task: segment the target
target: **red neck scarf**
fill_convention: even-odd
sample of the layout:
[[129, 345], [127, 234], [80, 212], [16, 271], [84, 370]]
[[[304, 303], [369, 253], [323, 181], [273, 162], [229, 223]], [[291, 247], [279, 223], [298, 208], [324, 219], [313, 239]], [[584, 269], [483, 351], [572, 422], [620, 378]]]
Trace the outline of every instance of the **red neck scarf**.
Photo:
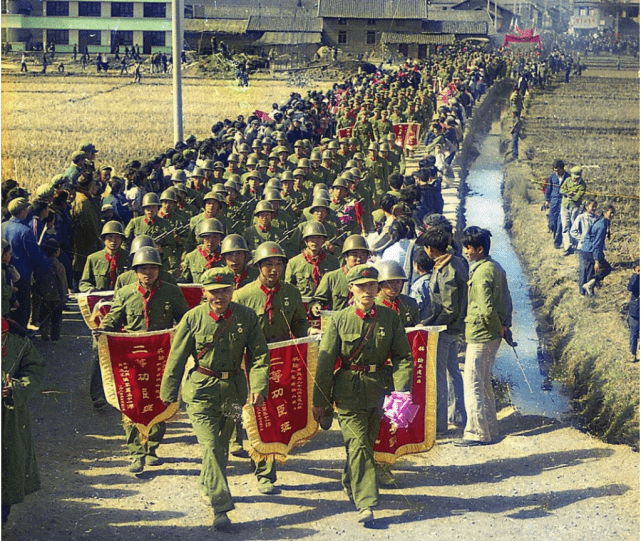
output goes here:
[[152, 287], [148, 292], [141, 284], [138, 289], [138, 290], [142, 297], [144, 306], [144, 315], [147, 331], [150, 327], [149, 310], [149, 305], [151, 301], [157, 292], [161, 284], [159, 279]]
[[155, 218], [151, 219], [151, 220], [146, 217], [145, 216], [145, 220], [144, 220], [147, 225], [155, 225], [156, 220]]
[[313, 265], [312, 273], [311, 276], [314, 282], [315, 287], [318, 287], [321, 277], [321, 272], [319, 267], [320, 263], [324, 260], [326, 256], [325, 252], [321, 250], [318, 256], [314, 257], [309, 254], [306, 249], [302, 252], [304, 260]]
[[231, 315], [233, 310], [229, 309], [226, 312], [221, 315], [216, 314], [213, 310], [208, 313], [217, 324], [221, 319], [227, 321]]
[[362, 320], [366, 320], [364, 319], [369, 316], [369, 317], [373, 319], [376, 317], [377, 311], [375, 307], [374, 307], [367, 313], [366, 313], [361, 310], [357, 308], [355, 312], [358, 317]]
[[394, 301], [390, 301], [386, 299], [383, 300], [382, 303], [385, 306], [392, 309], [398, 313], [399, 315], [400, 313], [400, 297], [397, 297]]
[[260, 225], [258, 225], [259, 230], [262, 232], [268, 232], [270, 229], [270, 225], [269, 225], [264, 228]]
[[281, 285], [279, 281], [275, 287], [270, 289], [262, 284], [260, 286], [261, 291], [267, 296], [264, 307], [265, 312], [268, 314], [268, 323], [272, 325], [273, 309], [273, 299], [274, 295], [280, 291]]
[[120, 256], [120, 252], [118, 252], [113, 256], [106, 252], [105, 255], [106, 260], [109, 262], [110, 287], [110, 289], [114, 289], [115, 284], [117, 276], [117, 262]]
[[164, 213], [164, 211], [160, 211], [160, 217], [168, 219], [171, 217], [171, 213]]
[[242, 281], [246, 279], [248, 276], [248, 268], [246, 268], [239, 274], [234, 274], [235, 289], [239, 289], [241, 286]]
[[222, 257], [219, 250], [213, 253], [209, 253], [204, 246], [199, 246], [198, 251], [203, 257], [206, 261], [205, 268], [210, 269], [217, 262], [221, 261]]

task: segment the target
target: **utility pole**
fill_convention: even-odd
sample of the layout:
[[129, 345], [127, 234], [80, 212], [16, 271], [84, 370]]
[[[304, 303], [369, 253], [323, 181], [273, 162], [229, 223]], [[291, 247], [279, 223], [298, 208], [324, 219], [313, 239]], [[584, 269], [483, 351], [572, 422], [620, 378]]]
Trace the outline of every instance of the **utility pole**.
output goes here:
[[183, 0], [172, 0], [172, 47], [173, 69], [173, 109], [174, 131], [174, 144], [183, 140], [183, 126], [181, 69], [183, 42], [182, 24], [183, 12]]

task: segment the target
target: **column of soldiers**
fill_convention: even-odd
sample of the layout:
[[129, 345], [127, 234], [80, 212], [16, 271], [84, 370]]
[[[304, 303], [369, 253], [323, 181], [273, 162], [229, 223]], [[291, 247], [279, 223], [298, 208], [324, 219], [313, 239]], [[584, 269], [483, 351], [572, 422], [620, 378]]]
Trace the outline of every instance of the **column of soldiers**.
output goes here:
[[[403, 267], [390, 261], [376, 269], [365, 264], [373, 253], [364, 235], [384, 228], [387, 218], [405, 214], [414, 229], [422, 229], [423, 217], [442, 211], [433, 195], [437, 174], [432, 155], [414, 177], [405, 178], [406, 156], [393, 131], [393, 123], [414, 122], [425, 130], [432, 122], [458, 134], [466, 115], [463, 71], [474, 75], [497, 70], [496, 57], [471, 50], [420, 65], [405, 65], [396, 76], [369, 75], [341, 86], [343, 92], [295, 94], [266, 123], [253, 116], [213, 125], [212, 136], [198, 142], [193, 136], [147, 162], [131, 161], [118, 177], [109, 166], [97, 168], [95, 145], [85, 142], [72, 155], [68, 170], [37, 189], [35, 201], [20, 187], [3, 185], [3, 213], [12, 216], [3, 227], [3, 298], [12, 263], [18, 277], [2, 308], [26, 332], [28, 322], [41, 327], [48, 315], [31, 313], [30, 273], [57, 284], [59, 306], [64, 306], [68, 288], [76, 292], [115, 291], [114, 304], [96, 334], [106, 330], [133, 332], [179, 327], [160, 395], [165, 402], [175, 401], [189, 355], [198, 357], [197, 370], [190, 372], [183, 396], [203, 451], [202, 492], [213, 505], [215, 529], [229, 528], [227, 513], [233, 506], [224, 474], [230, 442], [236, 425], [221, 409], [225, 398], [243, 405], [248, 393], [240, 366], [244, 353], [252, 354], [248, 366], [252, 405], [261, 406], [266, 398], [268, 366], [267, 343], [301, 337], [318, 332], [310, 323], [323, 309], [339, 311], [322, 343], [314, 416], [326, 430], [332, 421], [330, 370], [340, 356], [346, 387], [333, 393], [349, 456], [342, 482], [359, 510], [359, 522], [370, 523], [379, 485], [392, 473], [375, 471], [372, 452], [384, 390], [408, 391], [412, 362], [405, 334], [398, 330], [420, 322], [417, 302], [400, 292], [408, 277]], [[125, 425], [132, 474], [161, 462], [156, 453], [165, 429], [161, 423], [144, 443], [133, 426]], [[260, 461], [254, 464], [260, 492], [277, 493], [274, 462]], [[189, 312], [177, 283], [202, 284], [206, 302]], [[97, 411], [107, 406], [94, 351], [90, 395]], [[454, 83], [448, 104], [437, 107], [438, 87]], [[350, 137], [335, 137], [342, 127], [352, 128]], [[347, 382], [361, 381], [354, 395]], [[385, 198], [400, 205], [384, 206]], [[459, 334], [458, 319], [451, 332]], [[369, 372], [378, 383], [371, 387]], [[245, 330], [231, 335], [231, 327]], [[4, 258], [6, 250], [17, 258]], [[391, 369], [384, 365], [391, 355]]]

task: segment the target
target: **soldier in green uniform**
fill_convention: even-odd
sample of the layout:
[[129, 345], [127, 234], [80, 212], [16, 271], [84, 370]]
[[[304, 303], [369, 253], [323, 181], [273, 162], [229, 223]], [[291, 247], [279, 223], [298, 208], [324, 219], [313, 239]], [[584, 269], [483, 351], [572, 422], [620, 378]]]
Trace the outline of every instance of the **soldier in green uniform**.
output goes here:
[[105, 291], [114, 290], [118, 276], [124, 272], [127, 265], [127, 255], [122, 246], [125, 236], [122, 224], [117, 221], [110, 221], [103, 226], [100, 237], [104, 243], [105, 248], [93, 254], [88, 257], [79, 286], [80, 292]]
[[302, 233], [302, 237], [306, 245], [305, 249], [300, 254], [289, 260], [286, 270], [285, 281], [297, 287], [303, 297], [312, 297], [322, 278], [326, 273], [341, 267], [338, 259], [324, 250], [323, 246], [328, 237], [326, 230], [322, 223], [314, 220], [306, 223]]
[[253, 214], [258, 218], [258, 224], [249, 226], [245, 229], [243, 236], [249, 249], [253, 252], [257, 249], [259, 245], [267, 241], [280, 241], [283, 237], [283, 232], [278, 228], [271, 226], [271, 221], [274, 213], [273, 206], [268, 201], [259, 201]]
[[9, 331], [9, 323], [2, 317], [1, 339], [2, 345], [2, 413], [1, 417], [2, 429], [2, 451], [1, 455], [2, 469], [2, 525], [6, 525], [11, 506], [23, 502], [25, 496], [40, 489], [40, 481], [31, 429], [31, 421], [28, 405], [29, 398], [34, 395], [44, 380], [46, 363], [29, 338]]
[[[354, 298], [354, 305], [338, 312], [331, 319], [320, 344], [313, 400], [313, 416], [319, 423], [326, 411], [335, 402], [348, 459], [342, 476], [342, 484], [358, 510], [358, 523], [368, 524], [373, 520], [372, 508], [378, 505], [378, 489], [373, 447], [379, 431], [384, 397], [387, 391], [409, 392], [412, 380], [413, 360], [410, 346], [401, 321], [397, 313], [383, 306], [375, 306], [375, 299], [378, 289], [378, 271], [373, 266], [357, 265], [350, 269], [347, 276], [348, 287]], [[341, 363], [340, 369], [334, 374], [337, 358]]]
[[398, 314], [404, 327], [412, 327], [417, 325], [420, 321], [419, 307], [415, 299], [401, 293], [402, 285], [408, 280], [400, 264], [395, 261], [386, 260], [378, 263], [377, 268], [379, 272], [378, 280], [380, 288], [380, 291], [376, 299], [377, 305], [384, 306], [393, 310]]
[[190, 204], [186, 201], [187, 190], [184, 183], [176, 183], [173, 187], [175, 193], [177, 198], [177, 210], [181, 211], [187, 218], [189, 220], [195, 216], [199, 213], [199, 208], [196, 207]]
[[390, 172], [389, 163], [379, 156], [377, 143], [373, 142], [368, 147], [369, 154], [368, 158], [364, 161], [365, 168], [369, 170], [369, 180], [374, 199], [377, 204], [380, 199], [381, 195], [388, 191], [389, 189], [388, 177]]
[[351, 297], [346, 278], [348, 271], [355, 266], [366, 263], [371, 254], [368, 244], [364, 237], [360, 235], [351, 235], [344, 242], [342, 254], [345, 258], [345, 265], [339, 269], [329, 272], [323, 276], [317, 289], [309, 306], [311, 314], [318, 318], [320, 309], [335, 310], [341, 310], [347, 306]]
[[[155, 248], [155, 244], [152, 238], [147, 235], [142, 235], [135, 237], [131, 244], [129, 257], [132, 262], [136, 252], [143, 247], [148, 247]], [[114, 291], [131, 284], [137, 282], [137, 277], [134, 269], [130, 269], [119, 275], [115, 284]], [[167, 282], [177, 286], [177, 280], [173, 275], [161, 268], [160, 274], [160, 278], [163, 282]]]
[[214, 218], [202, 221], [198, 235], [202, 242], [197, 248], [185, 256], [181, 266], [182, 271], [180, 281], [184, 283], [199, 283], [203, 274], [206, 270], [218, 267], [224, 267], [225, 263], [220, 252], [220, 244], [225, 234], [223, 226], [221, 222]]
[[269, 365], [268, 348], [258, 318], [253, 310], [231, 301], [234, 288], [234, 273], [226, 268], [206, 270], [202, 277], [203, 289], [207, 302], [189, 311], [178, 325], [161, 386], [161, 398], [167, 405], [176, 401], [188, 359], [192, 356], [196, 359], [196, 367], [188, 373], [182, 393], [192, 425], [202, 449], [202, 466], [200, 478], [200, 491], [210, 502], [214, 512], [213, 529], [224, 530], [231, 525], [226, 513], [234, 508], [226, 476], [226, 471], [229, 442], [235, 423], [234, 410], [243, 407], [248, 397], [247, 379], [241, 367], [244, 358], [249, 375], [252, 406], [261, 407], [267, 395]]
[[203, 198], [203, 211], [191, 219], [189, 223], [190, 227], [189, 233], [185, 242], [185, 251], [190, 252], [197, 247], [199, 238], [198, 236], [200, 225], [204, 220], [215, 218], [219, 220], [223, 225], [226, 232], [231, 229], [231, 224], [228, 218], [223, 216], [223, 197], [212, 191], [206, 194]]
[[[144, 215], [132, 219], [125, 230], [125, 237], [130, 245], [135, 236], [144, 235], [149, 235], [156, 241], [157, 237], [164, 233], [168, 233], [173, 229], [170, 222], [158, 215], [161, 204], [158, 195], [154, 193], [148, 193], [143, 197], [142, 204]], [[163, 268], [169, 271], [177, 268], [179, 261], [176, 256], [176, 242], [173, 232], [164, 236], [158, 243], [162, 252]]]
[[[144, 247], [136, 252], [132, 265], [137, 275], [137, 283], [126, 286], [116, 291], [111, 309], [103, 319], [100, 328], [93, 332], [96, 336], [102, 331], [119, 331], [130, 332], [153, 331], [172, 328], [174, 321], [179, 322], [188, 310], [186, 301], [178, 286], [160, 281], [160, 271], [163, 263], [156, 248]], [[160, 445], [166, 429], [164, 421], [154, 425], [150, 431], [148, 441], [142, 444], [138, 429], [129, 422], [125, 422], [126, 441], [132, 461], [128, 471], [136, 474], [143, 471], [145, 464], [151, 466], [158, 465], [160, 461], [156, 454], [156, 449]]]
[[252, 282], [258, 278], [259, 271], [253, 266], [248, 265], [251, 255], [250, 251], [243, 237], [237, 234], [227, 235], [223, 241], [221, 247], [221, 253], [226, 265], [234, 274], [234, 281], [235, 289], [239, 289], [244, 286]]
[[[301, 294], [295, 286], [281, 281], [287, 260], [284, 252], [280, 245], [274, 242], [264, 242], [256, 250], [254, 260], [259, 270], [259, 277], [253, 282], [236, 291], [233, 298], [240, 304], [252, 309], [258, 316], [261, 327], [268, 343], [303, 337], [320, 331], [310, 328], [302, 301]], [[258, 482], [259, 492], [266, 494], [274, 494], [279, 492], [273, 485], [277, 481], [275, 462], [262, 460], [255, 464], [255, 472]]]
[[363, 112], [359, 114], [357, 122], [354, 125], [352, 129], [352, 136], [359, 140], [361, 148], [368, 148], [369, 144], [374, 140], [374, 134], [372, 126], [367, 117], [367, 113]]
[[[274, 209], [271, 221], [271, 227], [275, 227], [284, 232], [284, 237], [288, 236], [285, 232], [293, 230], [294, 224], [294, 218], [290, 212], [281, 208], [281, 203], [283, 200], [278, 189], [266, 189], [264, 195], [264, 200], [270, 203]], [[255, 225], [259, 222], [256, 216], [253, 221]]]
[[[161, 208], [158, 214], [161, 218], [169, 221], [172, 229], [176, 229], [186, 224], [190, 220], [191, 216], [177, 208], [178, 202], [178, 197], [173, 187], [163, 191], [160, 196]], [[174, 236], [176, 243], [176, 247], [175, 252], [177, 260], [181, 260], [183, 253], [183, 239], [186, 235], [186, 232], [181, 235], [174, 231]]]

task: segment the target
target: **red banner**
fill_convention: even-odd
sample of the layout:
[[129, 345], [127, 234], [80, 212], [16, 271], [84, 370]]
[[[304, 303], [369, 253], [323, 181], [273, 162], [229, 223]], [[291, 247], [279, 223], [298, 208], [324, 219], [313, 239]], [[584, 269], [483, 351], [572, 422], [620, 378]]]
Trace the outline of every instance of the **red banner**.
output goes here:
[[375, 461], [393, 464], [400, 456], [427, 451], [434, 446], [436, 434], [436, 353], [438, 341], [438, 328], [414, 328], [408, 330], [408, 339], [410, 343], [414, 360], [414, 370], [411, 394], [413, 403], [417, 404], [420, 408], [411, 424], [406, 428], [398, 428], [392, 425], [387, 417], [383, 417], [377, 439], [374, 446]]
[[79, 294], [77, 297], [81, 313], [85, 322], [90, 329], [95, 329], [99, 327], [102, 319], [109, 311], [113, 302], [114, 291], [98, 291], [93, 293], [83, 294]]
[[420, 126], [418, 123], [409, 124], [408, 130], [406, 136], [406, 147], [414, 147], [418, 145], [419, 134], [420, 130]]
[[259, 110], [255, 110], [255, 115], [263, 122], [268, 122], [272, 121], [272, 119], [269, 115], [268, 113]]
[[202, 286], [201, 284], [183, 284], [178, 284], [189, 307], [191, 309], [197, 306], [201, 303], [203, 297]]
[[311, 403], [318, 350], [319, 336], [274, 343], [270, 345], [270, 362], [269, 391], [264, 406], [256, 408], [248, 404], [244, 406], [243, 419], [251, 446], [250, 454], [255, 461], [272, 457], [283, 462], [292, 448], [303, 444], [317, 433], [318, 425], [313, 419]]
[[351, 127], [345, 127], [347, 128], [342, 128], [338, 130], [338, 137], [341, 138], [351, 138], [353, 128]]
[[393, 128], [396, 138], [396, 144], [404, 148], [406, 135], [408, 130], [408, 126], [407, 122], [402, 124], [393, 124]]
[[504, 37], [504, 41], [503, 46], [507, 46], [511, 43], [536, 43], [539, 49], [541, 49], [541, 43], [540, 36], [538, 35], [530, 37], [522, 36], [518, 36], [507, 34]]
[[418, 143], [420, 125], [416, 123], [393, 124], [394, 132], [396, 136], [396, 144], [404, 148], [411, 146], [416, 146]]
[[178, 402], [166, 407], [160, 399], [160, 387], [174, 334], [174, 329], [152, 332], [130, 333], [101, 333], [98, 340], [99, 356], [105, 394], [108, 402], [123, 413], [126, 418], [137, 427], [144, 438], [148, 437], [149, 431], [152, 426], [173, 416], [178, 408]]

